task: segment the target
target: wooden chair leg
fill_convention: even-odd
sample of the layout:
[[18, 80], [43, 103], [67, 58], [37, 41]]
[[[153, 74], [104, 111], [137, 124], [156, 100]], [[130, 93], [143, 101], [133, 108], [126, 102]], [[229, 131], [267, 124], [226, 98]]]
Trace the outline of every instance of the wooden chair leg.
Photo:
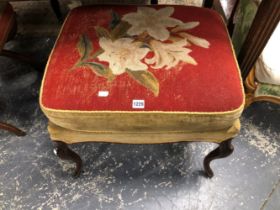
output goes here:
[[81, 173], [82, 167], [82, 160], [79, 155], [70, 149], [69, 148], [66, 143], [59, 141], [54, 141], [54, 152], [60, 159], [64, 160], [68, 160], [72, 161], [76, 163], [76, 168], [74, 173], [74, 177], [78, 177]]
[[[32, 57], [27, 55], [25, 55], [9, 50], [1, 49], [0, 52], [0, 56], [4, 56], [18, 60], [32, 65], [36, 65], [36, 63]], [[12, 28], [9, 34], [8, 39], [7, 41], [12, 40], [16, 34], [17, 32], [17, 23], [15, 19], [14, 22], [14, 23]]]
[[18, 60], [22, 62], [27, 63], [31, 65], [36, 65], [35, 61], [34, 60], [31, 56], [21, 54], [13, 51], [7, 50], [2, 49], [0, 52], [0, 56], [4, 56]]
[[233, 152], [234, 148], [232, 144], [231, 143], [232, 139], [228, 139], [228, 140], [221, 142], [218, 147], [207, 155], [204, 160], [204, 170], [207, 177], [212, 178], [214, 174], [210, 166], [210, 162], [213, 160], [226, 157], [230, 155]]
[[49, 0], [50, 2], [50, 4], [57, 18], [61, 23], [62, 21], [62, 15], [59, 2], [57, 1], [59, 0]]
[[25, 136], [26, 134], [26, 133], [12, 125], [6, 123], [0, 122], [0, 129], [3, 129], [15, 134], [15, 135], [20, 136]]

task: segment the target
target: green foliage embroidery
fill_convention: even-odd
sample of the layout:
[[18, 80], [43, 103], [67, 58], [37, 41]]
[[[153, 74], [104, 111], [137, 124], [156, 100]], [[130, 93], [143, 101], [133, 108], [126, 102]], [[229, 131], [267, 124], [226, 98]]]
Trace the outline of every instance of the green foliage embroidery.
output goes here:
[[257, 90], [256, 94], [259, 96], [263, 95], [265, 96], [269, 96], [280, 97], [280, 87], [279, 85], [265, 84], [260, 84]]
[[130, 77], [131, 77], [135, 80], [140, 84], [148, 89], [152, 91], [155, 96], [158, 96], [159, 92], [159, 83], [155, 76], [150, 72], [148, 71], [132, 71], [127, 69], [126, 71]]

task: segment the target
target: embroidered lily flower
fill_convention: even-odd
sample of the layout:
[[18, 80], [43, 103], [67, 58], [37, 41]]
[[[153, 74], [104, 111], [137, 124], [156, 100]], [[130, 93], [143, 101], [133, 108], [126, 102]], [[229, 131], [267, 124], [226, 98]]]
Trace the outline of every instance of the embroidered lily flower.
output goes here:
[[174, 27], [178, 25], [182, 24], [182, 21], [178, 20], [169, 16], [173, 15], [174, 9], [173, 7], [167, 7], [157, 10], [153, 8], [147, 7], [138, 7], [137, 12], [127, 14], [123, 16], [122, 20], [126, 21], [132, 25], [128, 31], [126, 32], [131, 36], [135, 35], [139, 35], [143, 33], [143, 32], [147, 32], [150, 36], [158, 40], [162, 41], [167, 40], [170, 34], [170, 33], [167, 28], [170, 27]]
[[192, 51], [184, 46], [188, 45], [187, 44], [187, 40], [181, 39], [180, 41], [172, 43], [164, 43], [154, 40], [153, 39], [150, 43], [151, 49], [152, 49], [154, 53], [154, 57], [150, 58], [146, 58], [145, 61], [146, 63], [151, 65], [153, 64], [152, 68], [157, 69], [166, 68], [164, 69], [169, 69], [175, 66], [181, 61], [194, 65], [197, 65], [197, 62], [188, 54]]
[[140, 61], [142, 60], [150, 50], [147, 48], [140, 48], [140, 44], [136, 42], [132, 42], [135, 40], [128, 38], [121, 38], [114, 41], [111, 40], [104, 37], [100, 38], [99, 43], [100, 47], [105, 51], [97, 57], [101, 61], [105, 61], [109, 63], [109, 66], [112, 71], [113, 75], [119, 75], [123, 73], [128, 69], [132, 71], [140, 71], [147, 70], [147, 65]]
[[172, 34], [177, 33], [179, 34], [176, 34], [183, 38], [189, 43], [191, 43], [198, 46], [205, 48], [209, 48], [210, 44], [208, 41], [202, 38], [197, 37], [188, 33], [184, 32], [183, 31], [191, 29], [197, 27], [199, 24], [199, 22], [188, 22], [179, 25], [171, 30]]

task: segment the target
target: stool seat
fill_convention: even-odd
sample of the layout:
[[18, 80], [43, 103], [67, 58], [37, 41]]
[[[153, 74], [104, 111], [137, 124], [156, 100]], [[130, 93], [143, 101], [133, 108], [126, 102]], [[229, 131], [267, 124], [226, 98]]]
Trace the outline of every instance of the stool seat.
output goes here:
[[49, 131], [53, 140], [62, 140], [67, 143], [75, 143], [83, 141], [104, 141], [128, 143], [155, 143], [197, 140], [220, 142], [236, 135], [239, 130], [239, 120], [244, 104], [244, 95], [238, 67], [227, 31], [222, 19], [216, 12], [208, 9], [185, 6], [148, 6], [144, 7], [130, 6], [88, 6], [76, 8], [70, 12], [62, 28], [47, 65], [41, 89], [40, 102], [42, 110], [50, 120]]

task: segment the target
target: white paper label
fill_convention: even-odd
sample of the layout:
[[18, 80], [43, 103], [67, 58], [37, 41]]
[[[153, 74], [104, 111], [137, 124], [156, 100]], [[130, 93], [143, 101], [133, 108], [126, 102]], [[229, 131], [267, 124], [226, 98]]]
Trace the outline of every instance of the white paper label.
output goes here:
[[107, 97], [109, 95], [109, 91], [99, 91], [98, 94], [99, 97]]
[[132, 103], [132, 108], [137, 109], [144, 109], [145, 107], [145, 101], [143, 100], [133, 100]]

